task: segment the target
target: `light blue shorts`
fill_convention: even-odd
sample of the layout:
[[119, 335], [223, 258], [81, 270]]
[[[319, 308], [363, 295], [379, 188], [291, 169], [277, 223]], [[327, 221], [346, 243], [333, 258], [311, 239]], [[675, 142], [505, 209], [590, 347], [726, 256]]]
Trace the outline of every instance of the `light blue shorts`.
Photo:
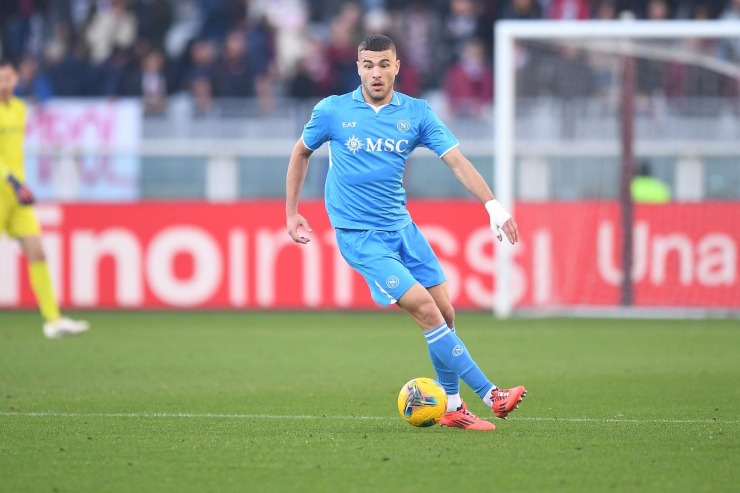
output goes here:
[[395, 303], [412, 286], [417, 282], [426, 288], [440, 284], [446, 280], [439, 261], [428, 242], [416, 225], [412, 223], [399, 231], [385, 231], [336, 229], [337, 244], [342, 255], [352, 268], [362, 275], [370, 288], [372, 298], [381, 305], [385, 306]]

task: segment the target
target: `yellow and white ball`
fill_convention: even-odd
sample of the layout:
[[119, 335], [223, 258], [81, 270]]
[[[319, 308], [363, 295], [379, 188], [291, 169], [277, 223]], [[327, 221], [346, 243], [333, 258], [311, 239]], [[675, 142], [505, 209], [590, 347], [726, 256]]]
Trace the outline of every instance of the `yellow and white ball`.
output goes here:
[[419, 427], [428, 427], [437, 424], [444, 415], [447, 407], [447, 396], [444, 389], [436, 380], [425, 377], [419, 377], [411, 380], [402, 387], [398, 397], [398, 408], [402, 418], [411, 425]]

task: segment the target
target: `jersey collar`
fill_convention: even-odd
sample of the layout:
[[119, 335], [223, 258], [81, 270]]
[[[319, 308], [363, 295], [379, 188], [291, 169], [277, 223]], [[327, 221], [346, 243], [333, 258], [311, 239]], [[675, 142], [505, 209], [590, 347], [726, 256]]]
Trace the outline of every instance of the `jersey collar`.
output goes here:
[[[353, 100], [366, 104], [366, 103], [362, 94], [362, 86], [360, 85], [352, 94]], [[392, 98], [389, 104], [395, 106], [399, 106], [401, 102], [399, 97], [394, 89]]]

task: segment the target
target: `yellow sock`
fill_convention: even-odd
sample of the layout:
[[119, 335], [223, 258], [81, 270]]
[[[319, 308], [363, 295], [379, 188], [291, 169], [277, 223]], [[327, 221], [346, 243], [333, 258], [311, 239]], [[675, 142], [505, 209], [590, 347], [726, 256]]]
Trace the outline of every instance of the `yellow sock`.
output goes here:
[[40, 311], [43, 317], [47, 321], [54, 321], [60, 317], [60, 312], [53, 288], [49, 271], [46, 261], [28, 262], [29, 275], [32, 288], [35, 294]]

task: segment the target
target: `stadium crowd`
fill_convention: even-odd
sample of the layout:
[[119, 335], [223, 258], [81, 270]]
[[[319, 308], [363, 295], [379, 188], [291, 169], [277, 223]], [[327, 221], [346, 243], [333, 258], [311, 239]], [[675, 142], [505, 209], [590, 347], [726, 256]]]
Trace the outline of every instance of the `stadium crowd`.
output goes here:
[[[501, 19], [613, 19], [626, 10], [643, 19], [740, 19], [740, 0], [246, 0], [4, 0], [0, 3], [1, 53], [18, 63], [21, 82], [17, 94], [40, 103], [53, 96], [141, 97], [149, 114], [166, 111], [169, 96], [176, 93], [191, 94], [196, 109], [206, 114], [215, 98], [254, 97], [263, 111], [269, 111], [277, 95], [309, 100], [353, 90], [359, 83], [355, 65], [357, 44], [367, 32], [385, 32], [397, 41], [403, 68], [397, 81], [397, 89], [415, 97], [430, 89], [442, 89], [455, 113], [472, 115], [493, 98], [493, 76], [491, 64], [494, 22]], [[566, 63], [582, 63], [577, 54], [566, 52], [559, 54]], [[582, 83], [563, 87], [563, 91], [588, 90]], [[740, 46], [734, 46], [729, 56], [740, 58]]]

